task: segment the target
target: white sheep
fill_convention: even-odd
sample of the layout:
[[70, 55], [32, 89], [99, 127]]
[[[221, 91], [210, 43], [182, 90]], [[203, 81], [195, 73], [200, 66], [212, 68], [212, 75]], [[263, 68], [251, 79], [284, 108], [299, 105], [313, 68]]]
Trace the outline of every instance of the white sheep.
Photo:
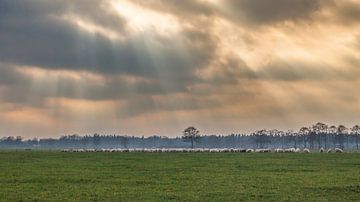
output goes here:
[[335, 152], [338, 153], [343, 153], [344, 151], [343, 150], [339, 148], [335, 148]]
[[272, 151], [269, 149], [263, 149], [262, 153], [263, 152], [264, 153], [268, 153]]
[[310, 150], [306, 148], [304, 148], [303, 151], [305, 153], [310, 153]]
[[295, 152], [295, 148], [287, 148], [289, 149], [285, 149], [284, 152], [288, 153], [292, 153]]
[[331, 153], [332, 151], [331, 147], [330, 149], [327, 150], [327, 153]]
[[247, 148], [246, 153], [251, 153], [255, 151], [252, 149], [248, 149]]
[[256, 149], [255, 152], [258, 153], [266, 153], [270, 152], [270, 149]]
[[320, 148], [319, 151], [321, 153], [325, 152], [324, 151], [324, 148]]

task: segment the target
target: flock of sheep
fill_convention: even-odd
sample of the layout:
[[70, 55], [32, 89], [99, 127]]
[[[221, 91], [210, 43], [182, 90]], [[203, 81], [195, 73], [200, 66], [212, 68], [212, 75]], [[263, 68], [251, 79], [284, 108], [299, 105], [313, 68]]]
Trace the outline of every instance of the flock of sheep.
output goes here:
[[[130, 149], [119, 149], [121, 148], [113, 149], [107, 149], [104, 148], [100, 149], [65, 149], [61, 151], [64, 152], [125, 152], [123, 153], [130, 152], [137, 152], [160, 153], [198, 153], [202, 152], [217, 153], [268, 153], [272, 152], [277, 153], [308, 153], [312, 152], [309, 149], [305, 148], [302, 150], [298, 148], [292, 148], [284, 149], [278, 148], [273, 150], [271, 149], [245, 149], [227, 148], [219, 149], [197, 148], [193, 149], [183, 148], [157, 148], [145, 149], [147, 148], [142, 149], [138, 148]], [[334, 152], [337, 153], [341, 153], [345, 152], [342, 149], [338, 148], [326, 150], [322, 148], [318, 151], [321, 153], [330, 153]]]

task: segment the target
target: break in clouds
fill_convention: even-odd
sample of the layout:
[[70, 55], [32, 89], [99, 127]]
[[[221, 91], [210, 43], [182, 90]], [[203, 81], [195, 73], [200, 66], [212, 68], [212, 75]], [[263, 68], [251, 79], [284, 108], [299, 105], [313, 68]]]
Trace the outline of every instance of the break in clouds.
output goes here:
[[356, 0], [335, 1], [331, 0], [183, 0], [105, 0], [87, 1], [3, 0], [0, 4], [0, 136], [21, 135], [27, 137], [56, 136], [72, 133], [123, 133], [137, 135], [178, 135], [185, 126], [196, 125], [205, 133], [247, 132], [262, 128], [294, 129], [318, 121], [336, 124], [354, 125], [360, 122], [360, 96], [358, 87], [360, 83], [360, 3]]

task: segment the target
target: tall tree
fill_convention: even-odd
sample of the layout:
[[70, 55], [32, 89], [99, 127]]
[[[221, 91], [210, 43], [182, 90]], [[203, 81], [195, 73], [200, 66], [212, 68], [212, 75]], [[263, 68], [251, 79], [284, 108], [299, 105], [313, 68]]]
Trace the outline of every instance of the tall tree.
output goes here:
[[307, 141], [308, 135], [310, 131], [308, 127], [303, 127], [299, 130], [299, 134], [303, 139], [304, 148], [308, 147], [307, 146]]
[[183, 136], [182, 138], [186, 141], [190, 141], [191, 143], [191, 148], [194, 148], [194, 142], [199, 142], [200, 136], [200, 131], [194, 127], [192, 126], [191, 126], [187, 128], [183, 131]]
[[358, 125], [356, 125], [352, 127], [351, 130], [351, 131], [355, 138], [356, 144], [357, 151], [359, 148], [359, 142], [360, 130], [360, 126]]
[[[324, 135], [326, 135], [326, 134], [328, 126], [326, 124], [319, 122], [315, 124], [312, 128], [314, 134], [313, 134], [317, 140], [318, 144], [318, 145], [319, 150], [322, 144], [322, 140]], [[325, 149], [326, 147], [326, 136], [325, 137]]]
[[298, 146], [297, 137], [298, 139], [298, 133], [295, 132], [291, 130], [288, 130], [287, 133], [286, 131], [287, 137], [288, 135], [292, 142], [293, 141], [294, 143], [294, 148], [296, 149]]
[[328, 132], [327, 132], [331, 139], [332, 139], [333, 147], [337, 146], [336, 145], [336, 137], [335, 139], [337, 132], [337, 127], [333, 125], [328, 128]]
[[93, 136], [93, 145], [97, 147], [99, 147], [101, 143], [101, 138], [99, 134], [95, 133]]
[[337, 129], [337, 141], [339, 144], [341, 149], [344, 149], [344, 143], [345, 135], [347, 131], [347, 128], [343, 125], [339, 125]]
[[264, 129], [256, 131], [254, 134], [253, 134], [255, 138], [255, 142], [256, 142], [258, 148], [264, 148], [267, 143], [270, 143], [269, 138], [269, 132], [266, 130]]

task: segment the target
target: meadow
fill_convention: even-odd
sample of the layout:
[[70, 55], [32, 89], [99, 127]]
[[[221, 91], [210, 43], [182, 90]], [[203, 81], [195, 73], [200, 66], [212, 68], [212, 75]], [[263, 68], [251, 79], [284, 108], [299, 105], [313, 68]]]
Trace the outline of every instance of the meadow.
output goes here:
[[177, 201], [278, 201], [360, 201], [360, 153], [312, 153], [308, 154], [300, 153], [252, 153], [248, 154], [232, 153], [65, 153], [54, 151], [0, 151], [0, 201], [168, 201], [172, 200]]

